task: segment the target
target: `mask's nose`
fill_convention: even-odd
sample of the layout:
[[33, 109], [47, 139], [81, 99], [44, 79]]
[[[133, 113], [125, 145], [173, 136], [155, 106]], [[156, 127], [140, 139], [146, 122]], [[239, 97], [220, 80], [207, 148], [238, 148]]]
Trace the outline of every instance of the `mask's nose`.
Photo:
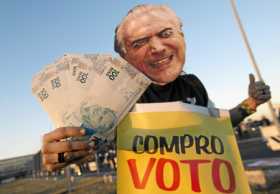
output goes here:
[[149, 41], [150, 50], [152, 55], [164, 54], [162, 53], [164, 53], [166, 49], [160, 38], [156, 37], [152, 37]]

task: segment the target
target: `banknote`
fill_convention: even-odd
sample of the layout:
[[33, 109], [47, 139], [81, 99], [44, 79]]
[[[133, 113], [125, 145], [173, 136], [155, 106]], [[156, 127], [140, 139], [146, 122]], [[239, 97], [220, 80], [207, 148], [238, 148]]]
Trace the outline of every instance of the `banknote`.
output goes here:
[[48, 65], [33, 77], [32, 84], [32, 92], [49, 116], [53, 123], [55, 128], [65, 126], [80, 126], [92, 130], [95, 136], [104, 139], [112, 139], [114, 136], [114, 131], [117, 125], [130, 110], [146, 89], [151, 82], [147, 77], [131, 65], [127, 63], [124, 59], [107, 54], [66, 54], [57, 60], [52, 64]]
[[70, 103], [67, 97], [68, 95], [68, 84], [67, 71], [69, 70], [69, 66], [67, 64], [55, 63], [54, 64], [50, 64], [46, 66], [43, 70], [34, 76], [32, 82], [32, 91], [33, 93], [41, 104], [43, 108], [48, 114], [50, 118], [54, 123], [55, 127], [58, 127], [62, 122], [61, 117], [61, 113], [66, 106]]

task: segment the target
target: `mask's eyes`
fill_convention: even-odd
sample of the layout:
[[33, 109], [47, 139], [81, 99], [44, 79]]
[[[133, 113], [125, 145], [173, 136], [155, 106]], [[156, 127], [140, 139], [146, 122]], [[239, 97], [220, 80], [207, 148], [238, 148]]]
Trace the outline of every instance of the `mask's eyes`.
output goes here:
[[168, 38], [169, 37], [173, 34], [173, 30], [171, 28], [167, 28], [165, 29], [158, 34], [160, 36], [158, 37], [164, 38]]
[[148, 42], [148, 38], [144, 38], [140, 39], [133, 41], [131, 45], [133, 49], [134, 48], [139, 48], [144, 45]]

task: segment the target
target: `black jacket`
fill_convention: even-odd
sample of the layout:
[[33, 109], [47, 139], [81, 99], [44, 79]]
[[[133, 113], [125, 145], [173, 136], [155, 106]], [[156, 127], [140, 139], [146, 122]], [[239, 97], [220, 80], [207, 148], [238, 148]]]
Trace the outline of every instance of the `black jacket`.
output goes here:
[[138, 103], [148, 103], [167, 102], [182, 101], [188, 103], [202, 106], [207, 107], [208, 101], [208, 97], [207, 92], [205, 88], [201, 82], [195, 75], [191, 74], [184, 74], [186, 75], [181, 75], [177, 77], [174, 81], [162, 86], [153, 84], [150, 85], [138, 101]]

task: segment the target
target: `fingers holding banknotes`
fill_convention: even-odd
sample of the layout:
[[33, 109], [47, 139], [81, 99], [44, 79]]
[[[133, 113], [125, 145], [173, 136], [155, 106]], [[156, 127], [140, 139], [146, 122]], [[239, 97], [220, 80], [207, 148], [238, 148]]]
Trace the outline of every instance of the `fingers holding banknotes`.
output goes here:
[[[124, 60], [120, 58], [105, 54], [67, 54], [50, 64], [45, 66], [42, 70], [34, 75], [32, 79], [32, 92], [42, 107], [48, 114], [54, 126], [82, 126], [85, 128], [66, 127], [62, 127], [44, 135], [43, 141], [42, 152], [43, 163], [50, 171], [67, 165], [71, 162], [80, 163], [84, 158], [76, 160], [86, 154], [87, 151], [94, 150], [92, 147], [102, 144], [102, 140], [114, 139], [114, 129], [120, 121], [137, 101], [152, 81]], [[94, 134], [100, 139], [91, 140], [85, 138], [82, 142], [83, 137], [90, 137], [92, 134], [87, 134], [87, 130], [94, 131]], [[114, 100], [111, 99], [112, 91], [114, 91]], [[126, 86], [129, 82], [129, 87]], [[95, 154], [88, 154], [92, 156]]]
[[52, 171], [61, 168], [74, 161], [85, 157], [92, 153], [95, 148], [95, 144], [90, 141], [86, 133], [87, 133], [85, 129], [77, 127], [62, 127], [54, 130], [48, 133], [43, 136], [42, 156], [43, 164], [47, 170]]

